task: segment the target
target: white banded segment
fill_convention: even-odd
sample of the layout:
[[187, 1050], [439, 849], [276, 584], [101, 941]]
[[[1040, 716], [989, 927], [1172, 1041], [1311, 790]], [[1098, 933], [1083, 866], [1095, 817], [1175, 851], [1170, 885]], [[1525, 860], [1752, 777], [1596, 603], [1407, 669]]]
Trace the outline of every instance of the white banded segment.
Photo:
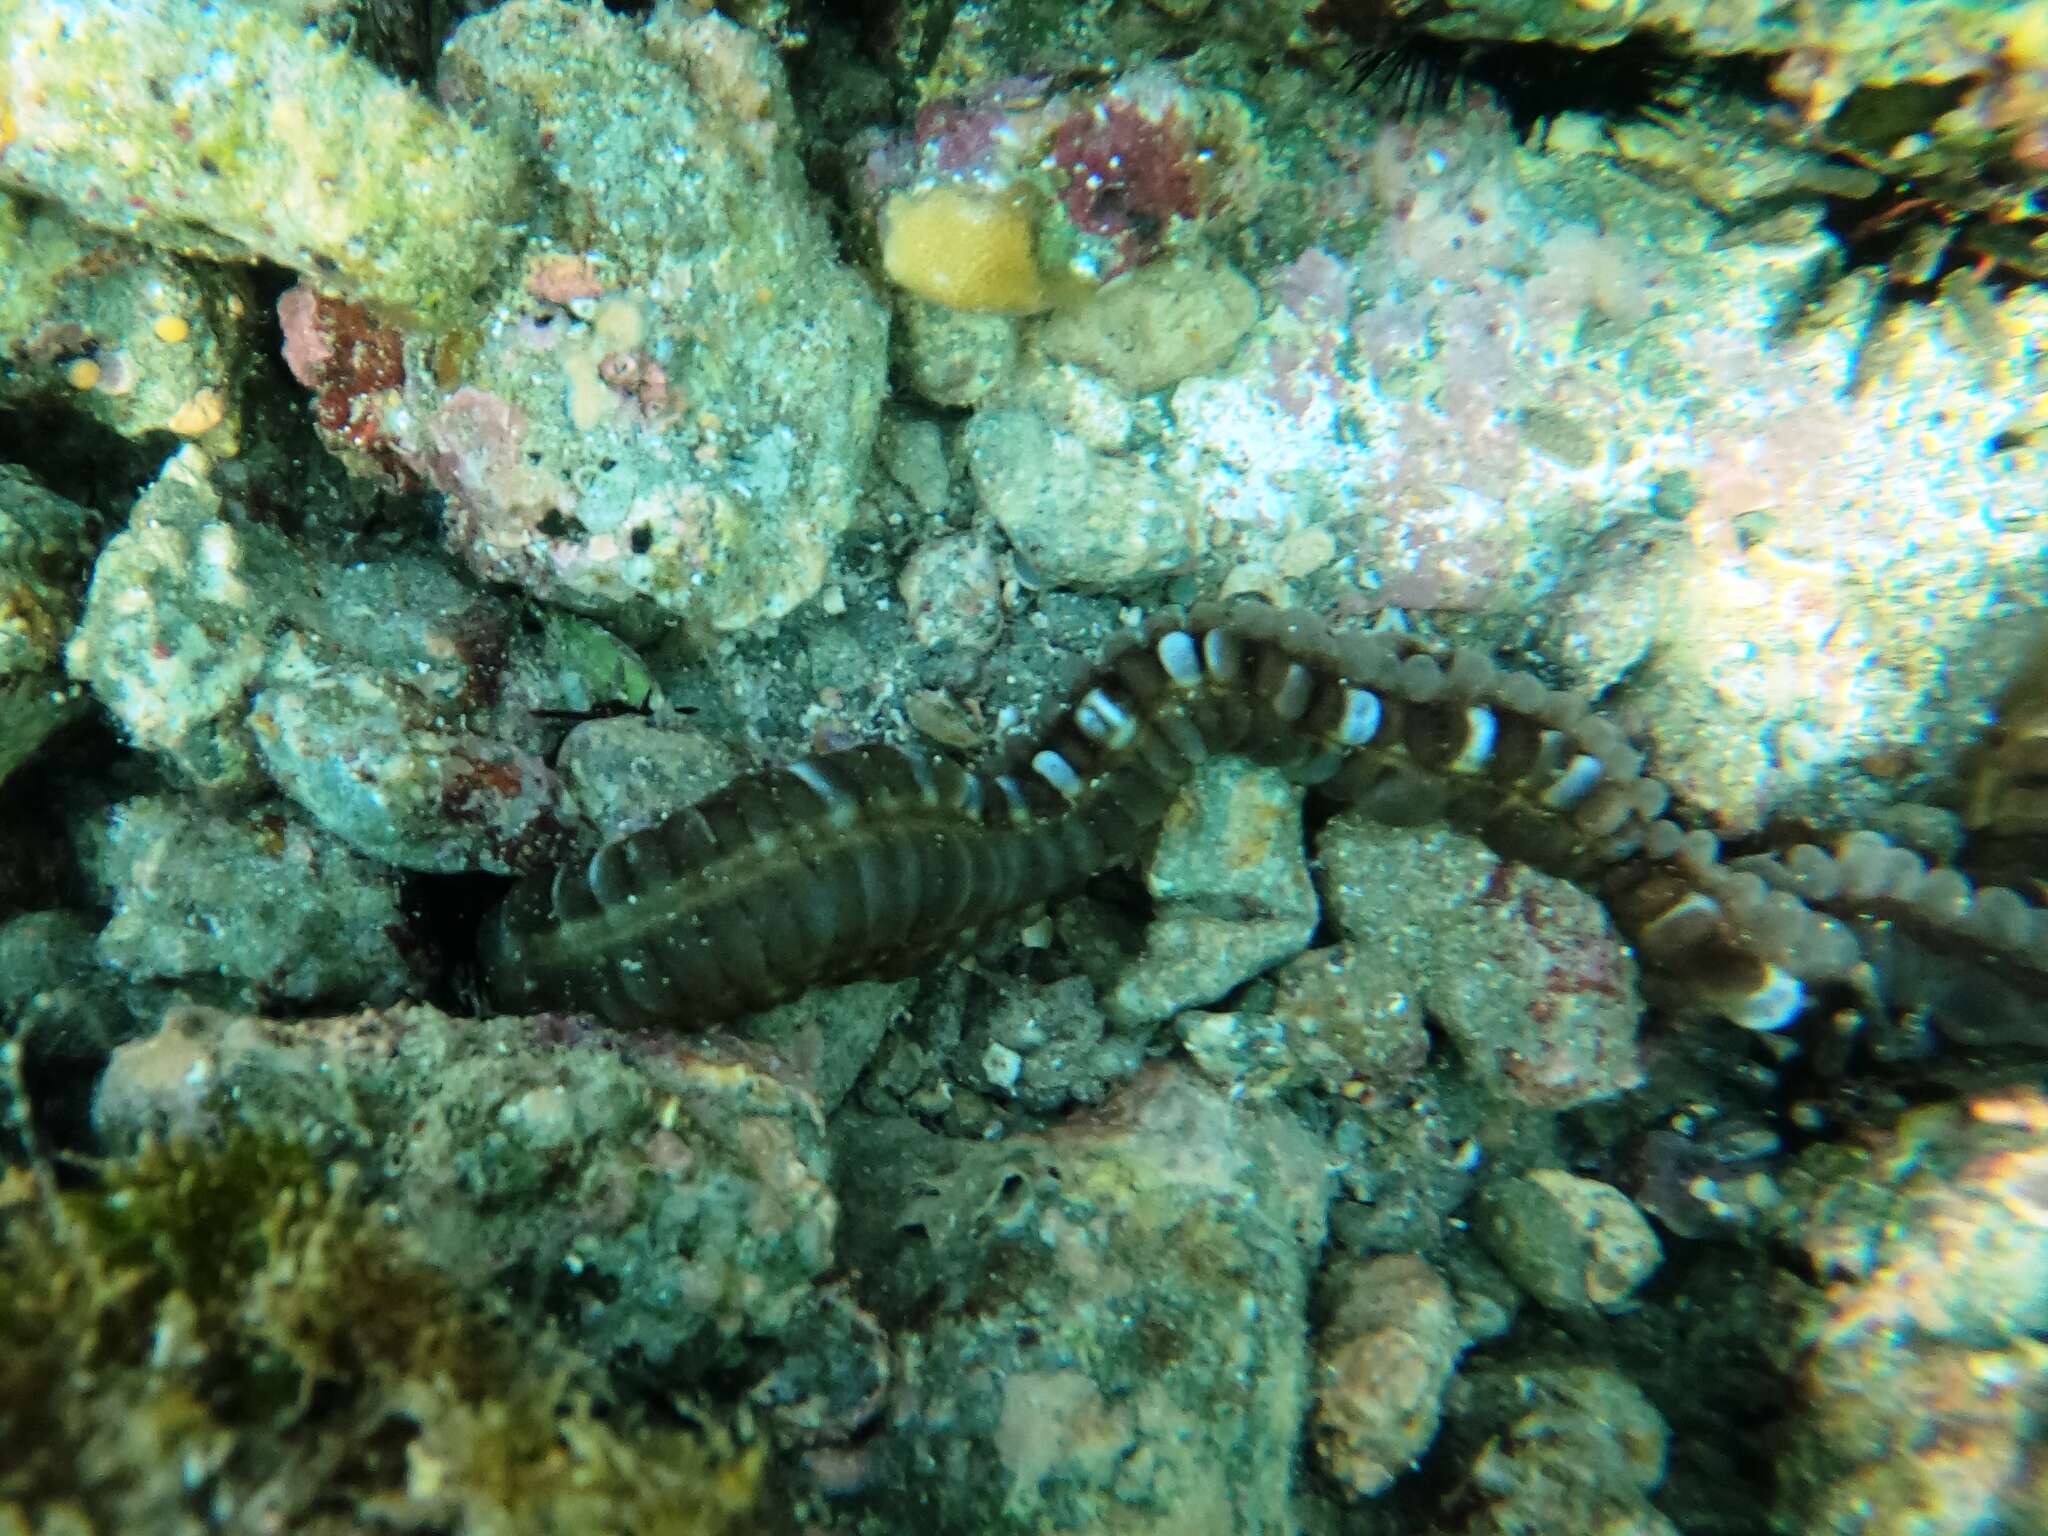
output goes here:
[[1096, 687], [1085, 694], [1073, 713], [1075, 725], [1085, 736], [1112, 751], [1120, 751], [1129, 746], [1136, 736], [1139, 728], [1137, 719], [1113, 699], [1104, 688]]
[[1344, 693], [1344, 708], [1332, 740], [1335, 745], [1346, 748], [1364, 747], [1374, 741], [1384, 715], [1384, 709], [1377, 694], [1365, 688], [1345, 688]]
[[1174, 629], [1161, 636], [1154, 647], [1154, 652], [1167, 679], [1176, 688], [1190, 690], [1201, 687], [1204, 678], [1201, 650], [1194, 638], [1183, 630]]
[[1028, 825], [1033, 818], [1030, 803], [1021, 786], [1013, 775], [1001, 774], [991, 780], [1002, 800], [1002, 818], [1014, 826]]
[[1086, 786], [1075, 769], [1058, 751], [1043, 749], [1033, 754], [1030, 760], [1030, 768], [1065, 799], [1070, 802], [1079, 800]]
[[1449, 771], [1456, 774], [1475, 774], [1483, 770], [1491, 758], [1498, 739], [1498, 721], [1493, 711], [1482, 705], [1469, 705], [1464, 711], [1465, 740], [1463, 744], [1447, 766]]
[[790, 766], [790, 773], [812, 790], [826, 807], [828, 819], [835, 828], [850, 827], [859, 815], [858, 804], [844, 788], [835, 782], [819, 764], [811, 760], [801, 760]]
[[1669, 904], [1635, 925], [1634, 936], [1638, 944], [1650, 954], [1675, 955], [1706, 938], [1722, 923], [1724, 913], [1720, 903], [1700, 890], [1688, 889]]
[[1566, 810], [1581, 803], [1601, 781], [1605, 771], [1600, 759], [1588, 753], [1580, 753], [1573, 756], [1565, 768], [1539, 797], [1543, 805], [1556, 810]]
[[1795, 1022], [1807, 1003], [1806, 988], [1799, 979], [1774, 964], [1763, 966], [1762, 980], [1755, 988], [1743, 994], [1722, 996], [1715, 999], [1725, 1017], [1738, 1026], [1755, 1032], [1777, 1032]]
[[1226, 629], [1214, 628], [1205, 633], [1202, 639], [1201, 652], [1205, 672], [1211, 681], [1226, 688], [1238, 686], [1243, 681], [1243, 662], [1241, 645], [1236, 636]]

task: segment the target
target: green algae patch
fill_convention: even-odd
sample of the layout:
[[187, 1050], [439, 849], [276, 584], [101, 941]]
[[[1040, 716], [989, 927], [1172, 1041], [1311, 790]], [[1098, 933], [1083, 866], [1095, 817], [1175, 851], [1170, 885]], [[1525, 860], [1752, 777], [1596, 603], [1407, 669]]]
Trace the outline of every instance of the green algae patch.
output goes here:
[[0, 1187], [0, 1530], [206, 1532], [355, 1530], [371, 1525], [432, 1532], [623, 1532], [707, 1536], [753, 1530], [760, 1454], [739, 1453], [718, 1436], [649, 1423], [599, 1399], [584, 1364], [547, 1340], [516, 1339], [505, 1323], [485, 1317], [367, 1215], [353, 1195], [354, 1171], [292, 1143], [235, 1133], [216, 1145], [160, 1144], [97, 1168], [93, 1188], [54, 1194], [48, 1177], [10, 1169]]

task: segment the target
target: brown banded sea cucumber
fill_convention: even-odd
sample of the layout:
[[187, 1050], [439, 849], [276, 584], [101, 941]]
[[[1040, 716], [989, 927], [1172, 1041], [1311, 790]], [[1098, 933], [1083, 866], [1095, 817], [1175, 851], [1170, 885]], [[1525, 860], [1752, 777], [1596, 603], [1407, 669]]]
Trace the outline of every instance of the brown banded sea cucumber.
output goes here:
[[779, 1003], [816, 985], [912, 972], [972, 930], [1060, 895], [1138, 851], [1205, 758], [1234, 754], [1282, 768], [1317, 794], [1389, 820], [1444, 819], [1481, 836], [1499, 852], [1595, 888], [1644, 960], [1694, 1002], [1750, 1029], [1781, 1029], [1830, 983], [1877, 992], [1868, 956], [1905, 929], [2027, 991], [2048, 991], [2048, 915], [2008, 889], [1982, 888], [1870, 833], [1728, 862], [1711, 834], [1665, 816], [1670, 796], [1620, 729], [1581, 699], [1466, 650], [1441, 652], [1402, 634], [1334, 635], [1313, 618], [1245, 602], [1161, 614], [1104, 665], [1005, 772], [984, 773], [914, 751], [867, 745], [744, 776], [700, 803], [610, 842], [590, 858], [521, 880], [486, 923], [480, 954], [489, 1001], [503, 1010], [582, 1009], [615, 1024], [695, 1028]]

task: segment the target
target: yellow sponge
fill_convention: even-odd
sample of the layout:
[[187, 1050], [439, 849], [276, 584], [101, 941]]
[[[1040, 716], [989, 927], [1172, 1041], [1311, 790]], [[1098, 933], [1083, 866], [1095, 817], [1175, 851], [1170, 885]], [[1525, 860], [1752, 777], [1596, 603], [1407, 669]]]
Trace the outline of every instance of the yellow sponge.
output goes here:
[[959, 184], [946, 184], [895, 194], [881, 214], [882, 263], [887, 276], [898, 285], [926, 299], [956, 310], [1016, 314], [1032, 313], [1047, 308], [1050, 302], [1037, 260], [1035, 223], [1026, 197], [1006, 192], [991, 192]]

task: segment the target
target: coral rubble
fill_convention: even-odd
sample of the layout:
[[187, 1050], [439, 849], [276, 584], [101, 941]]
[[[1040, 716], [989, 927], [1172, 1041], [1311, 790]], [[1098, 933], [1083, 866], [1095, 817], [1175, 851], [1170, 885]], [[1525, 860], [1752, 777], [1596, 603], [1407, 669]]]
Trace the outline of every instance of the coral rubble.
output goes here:
[[929, 1532], [1939, 1536], [2048, 1529], [2048, 1107], [2043, 1104], [2048, 565], [2048, 26], [2039, 0], [1825, 0], [1777, 10], [1719, 0], [878, 1], [0, 0], [0, 1532]]
[[[883, 383], [882, 313], [862, 281], [841, 263], [793, 153], [791, 113], [778, 64], [762, 39], [718, 15], [664, 6], [641, 27], [590, 8], [517, 0], [468, 22], [453, 40], [443, 76], [475, 114], [521, 142], [548, 170], [530, 243], [477, 322], [451, 336], [407, 335], [401, 397], [371, 430], [352, 406], [352, 432], [372, 431], [446, 495], [449, 544], [479, 574], [586, 612], [653, 606], [706, 630], [739, 630], [773, 620], [819, 593], [833, 546], [853, 519], [855, 489], [873, 440]], [[620, 94], [637, 103], [630, 115], [614, 110]]]
[[408, 313], [442, 318], [460, 310], [508, 247], [511, 230], [526, 212], [523, 168], [509, 143], [491, 131], [466, 124], [307, 29], [288, 6], [184, 0], [132, 0], [82, 7], [55, 0], [10, 0], [0, 8], [0, 183], [51, 201], [90, 223], [173, 251], [271, 261], [309, 273], [346, 294]]
[[[1281, 1111], [1237, 1105], [1181, 1068], [1161, 1067], [1137, 1081], [1113, 1106], [1009, 1144], [944, 1143], [904, 1121], [848, 1120], [837, 1141], [849, 1171], [847, 1240], [879, 1317], [901, 1328], [916, 1369], [889, 1405], [890, 1433], [864, 1453], [888, 1511], [930, 1511], [951, 1531], [1166, 1531], [1197, 1510], [1217, 1529], [1275, 1533], [1287, 1529], [1291, 1449], [1311, 1389], [1303, 1329], [1309, 1261], [1320, 1239], [1320, 1160], [1312, 1138]], [[912, 1471], [935, 1463], [946, 1470], [935, 1479]]]
[[0, 194], [0, 266], [9, 277], [0, 299], [0, 357], [8, 364], [0, 380], [0, 403], [51, 402], [73, 405], [125, 437], [170, 432], [216, 452], [233, 452], [239, 436], [239, 388], [250, 303], [247, 282], [234, 270], [192, 262], [98, 230], [51, 206]]
[[2048, 1103], [2034, 1086], [2023, 1084], [1916, 1111], [1868, 1148], [1818, 1147], [1797, 1163], [1775, 1225], [1812, 1280], [1787, 1286], [1789, 1330], [1781, 1345], [1802, 1395], [1780, 1489], [1785, 1521], [1815, 1532], [1948, 1532], [2032, 1526], [2048, 1516], [2048, 1461], [2035, 1426], [2035, 1406], [2048, 1379], [2048, 1225]]
[[836, 1208], [824, 1181], [823, 1125], [810, 1096], [746, 1064], [682, 1053], [621, 1051], [573, 1036], [553, 1042], [512, 1021], [450, 1018], [429, 1007], [397, 1007], [288, 1026], [202, 1008], [171, 1012], [155, 1034], [120, 1047], [101, 1085], [95, 1112], [103, 1138], [124, 1148], [154, 1137], [250, 1132], [300, 1139], [378, 1162], [367, 1166], [361, 1191], [425, 1234], [423, 1258], [482, 1293], [525, 1290], [592, 1356], [634, 1350], [651, 1361], [702, 1372], [721, 1340], [773, 1335], [791, 1323], [829, 1262]]

